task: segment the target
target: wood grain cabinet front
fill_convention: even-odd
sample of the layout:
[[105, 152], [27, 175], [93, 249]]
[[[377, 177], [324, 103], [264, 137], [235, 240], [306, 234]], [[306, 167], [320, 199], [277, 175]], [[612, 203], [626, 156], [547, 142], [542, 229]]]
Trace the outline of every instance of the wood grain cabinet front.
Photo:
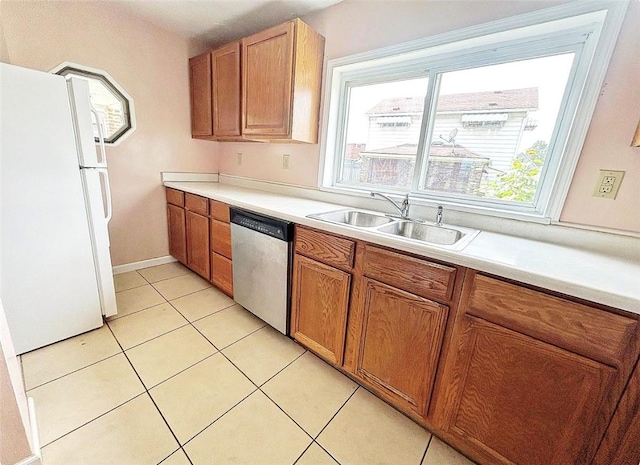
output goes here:
[[343, 360], [351, 277], [349, 273], [340, 270], [295, 253], [293, 268], [292, 308], [291, 317], [291, 335], [302, 344], [333, 364], [341, 366]]
[[242, 134], [257, 139], [286, 140], [313, 143], [317, 143], [320, 101], [320, 93], [324, 48], [324, 38], [301, 20], [296, 19], [242, 39]]
[[213, 80], [212, 84], [213, 112], [213, 135], [217, 138], [233, 138], [241, 135], [241, 47], [240, 42], [234, 42], [212, 51], [212, 70]]
[[186, 265], [187, 261], [186, 236], [186, 218], [184, 208], [171, 204], [167, 204], [167, 217], [168, 227], [169, 249], [170, 255], [180, 262]]
[[201, 276], [208, 280], [210, 279], [210, 260], [209, 227], [209, 219], [205, 216], [190, 211], [186, 211], [187, 259], [187, 266]]
[[451, 343], [451, 356], [444, 371], [443, 383], [447, 388], [439, 403], [436, 415], [446, 433], [473, 453], [482, 463], [544, 465], [553, 464], [590, 464], [638, 356], [638, 320], [470, 271], [465, 282], [462, 300]]
[[210, 138], [213, 133], [212, 104], [212, 79], [211, 56], [210, 52], [189, 59], [190, 96], [191, 112], [191, 127], [192, 137], [197, 138]]
[[231, 245], [231, 236], [229, 220], [229, 205], [215, 200], [209, 200], [209, 207], [211, 215], [210, 226], [211, 282], [218, 288], [228, 295], [233, 297], [232, 250]]

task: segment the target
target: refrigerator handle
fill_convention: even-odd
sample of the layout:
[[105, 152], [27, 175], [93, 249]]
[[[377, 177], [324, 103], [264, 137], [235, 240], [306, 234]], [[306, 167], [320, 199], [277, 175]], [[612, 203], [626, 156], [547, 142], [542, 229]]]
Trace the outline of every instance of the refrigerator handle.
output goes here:
[[106, 166], [107, 161], [106, 156], [106, 152], [104, 140], [104, 131], [102, 119], [97, 111], [91, 106], [90, 110], [94, 115], [96, 119], [98, 131], [98, 135], [100, 151], [100, 158], [98, 161], [99, 165]]
[[110, 187], [108, 171], [105, 169], [100, 169], [99, 172], [104, 178], [105, 193], [107, 210], [105, 218], [106, 223], [109, 223], [112, 217], [112, 204]]

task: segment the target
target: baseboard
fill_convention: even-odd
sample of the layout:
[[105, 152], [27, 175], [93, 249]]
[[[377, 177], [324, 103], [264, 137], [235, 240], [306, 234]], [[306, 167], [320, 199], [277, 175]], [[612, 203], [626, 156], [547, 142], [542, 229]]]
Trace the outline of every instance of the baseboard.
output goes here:
[[33, 455], [31, 456], [26, 458], [17, 463], [16, 465], [42, 465], [42, 463], [40, 457]]
[[164, 256], [150, 259], [117, 266], [113, 266], [113, 274], [120, 274], [141, 269], [160, 265], [177, 261], [174, 257], [170, 256]]

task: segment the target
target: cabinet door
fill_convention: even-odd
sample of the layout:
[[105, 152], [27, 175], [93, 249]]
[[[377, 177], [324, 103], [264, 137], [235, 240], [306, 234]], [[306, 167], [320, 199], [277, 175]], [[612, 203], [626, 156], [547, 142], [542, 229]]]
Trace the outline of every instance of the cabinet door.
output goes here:
[[212, 52], [213, 94], [213, 115], [214, 127], [213, 132], [214, 136], [239, 136], [241, 132], [241, 126], [240, 61], [240, 42], [234, 42]]
[[208, 280], [210, 279], [210, 255], [209, 232], [209, 219], [206, 217], [187, 210], [186, 215], [187, 251], [187, 266], [200, 275]]
[[242, 40], [242, 64], [243, 124], [242, 131], [243, 135], [289, 136], [290, 132], [293, 62], [293, 46], [295, 27], [294, 22], [288, 22], [249, 37]]
[[213, 219], [210, 220], [211, 232], [210, 238], [211, 244], [211, 250], [229, 259], [233, 258], [232, 257], [231, 239], [230, 224]]
[[362, 326], [358, 340], [358, 352], [356, 370], [357, 374], [391, 396], [396, 403], [402, 404], [424, 417], [426, 414], [434, 382], [437, 363], [440, 353], [448, 312], [448, 307], [368, 278], [363, 278], [364, 297]]
[[212, 119], [212, 93], [211, 54], [208, 53], [191, 58], [189, 62], [190, 90], [191, 114], [192, 137], [202, 137], [211, 136], [213, 128]]
[[187, 262], [186, 237], [185, 210], [177, 206], [168, 203], [167, 208], [168, 229], [169, 243], [169, 254], [185, 265]]
[[471, 444], [495, 463], [537, 465], [590, 463], [590, 458], [584, 456], [590, 444], [599, 441], [600, 437], [593, 437], [593, 427], [598, 418], [603, 398], [616, 369], [481, 319], [466, 315], [459, 322], [452, 345], [458, 356], [454, 369], [442, 382], [449, 387], [446, 401], [450, 408], [445, 429], [451, 434]]
[[233, 280], [232, 261], [221, 255], [211, 252], [212, 268], [212, 278], [211, 280], [213, 284], [228, 295], [233, 297]]
[[292, 297], [291, 334], [295, 339], [327, 360], [337, 365], [342, 365], [343, 359], [351, 276], [350, 274], [299, 255], [295, 253], [294, 260], [294, 271]]

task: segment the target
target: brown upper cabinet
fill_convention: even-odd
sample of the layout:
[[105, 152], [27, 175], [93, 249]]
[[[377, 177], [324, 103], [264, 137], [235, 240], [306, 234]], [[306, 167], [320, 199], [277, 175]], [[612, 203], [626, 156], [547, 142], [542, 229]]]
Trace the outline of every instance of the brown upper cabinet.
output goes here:
[[241, 42], [235, 42], [212, 51], [213, 101], [213, 134], [217, 137], [232, 137], [241, 135], [241, 91], [240, 87], [241, 77]]
[[303, 142], [316, 143], [318, 136], [318, 125], [320, 101], [320, 92], [324, 47], [324, 38], [301, 20], [297, 19], [243, 39], [242, 43], [243, 63], [243, 134], [258, 138], [273, 139], [288, 139]]
[[211, 54], [207, 53], [191, 58], [189, 62], [190, 90], [191, 112], [191, 125], [192, 137], [197, 138], [209, 138], [213, 135], [212, 116], [212, 91], [211, 84], [212, 80], [211, 61]]
[[324, 45], [324, 38], [301, 20], [295, 19], [199, 56], [190, 59], [192, 126], [192, 137], [218, 140], [242, 140], [317, 143]]

